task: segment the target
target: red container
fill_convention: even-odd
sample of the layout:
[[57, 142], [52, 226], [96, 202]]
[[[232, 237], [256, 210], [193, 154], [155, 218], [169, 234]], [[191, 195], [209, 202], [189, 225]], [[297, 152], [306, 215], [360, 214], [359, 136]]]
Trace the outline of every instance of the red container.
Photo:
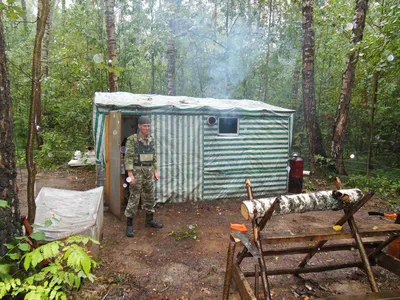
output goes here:
[[303, 158], [300, 157], [296, 155], [289, 160], [290, 171], [289, 174], [289, 190], [287, 190], [291, 193], [301, 193], [302, 191], [303, 175], [304, 162]]

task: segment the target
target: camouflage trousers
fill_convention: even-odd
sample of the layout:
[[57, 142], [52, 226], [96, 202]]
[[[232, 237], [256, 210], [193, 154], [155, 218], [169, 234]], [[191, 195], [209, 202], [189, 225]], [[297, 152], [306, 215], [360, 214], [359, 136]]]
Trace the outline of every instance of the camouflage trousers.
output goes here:
[[133, 176], [135, 177], [136, 183], [132, 185], [129, 185], [129, 197], [127, 205], [125, 211], [125, 217], [131, 218], [135, 216], [137, 212], [140, 200], [142, 200], [142, 206], [146, 213], [154, 213], [154, 187], [153, 182], [154, 170], [152, 166], [134, 166], [133, 171]]

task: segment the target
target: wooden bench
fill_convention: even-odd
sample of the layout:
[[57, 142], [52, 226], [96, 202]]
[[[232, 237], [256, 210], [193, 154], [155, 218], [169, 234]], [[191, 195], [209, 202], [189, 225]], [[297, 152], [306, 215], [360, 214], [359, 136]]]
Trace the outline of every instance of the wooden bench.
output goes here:
[[[279, 196], [262, 209], [259, 204], [254, 203], [254, 211], [242, 213], [246, 219], [251, 215], [252, 229], [250, 233], [231, 231], [228, 251], [223, 296], [223, 300], [228, 300], [231, 280], [235, 281], [235, 286], [243, 299], [257, 299], [257, 295], [262, 291], [265, 299], [271, 299], [268, 276], [275, 275], [291, 274], [296, 275], [304, 273], [318, 272], [355, 267], [363, 268], [367, 274], [373, 295], [379, 299], [378, 288], [370, 265], [378, 265], [400, 276], [400, 260], [383, 252], [384, 248], [392, 242], [400, 237], [400, 224], [383, 224], [376, 228], [369, 226], [357, 226], [353, 216], [367, 201], [371, 199], [374, 193], [370, 192], [353, 201], [350, 205], [343, 205], [344, 214], [334, 225], [342, 226], [347, 222], [350, 227], [335, 231], [332, 226], [324, 228], [308, 229], [299, 234], [282, 233], [278, 234], [268, 232], [265, 237], [262, 237], [262, 231], [273, 215], [282, 212], [282, 200]], [[309, 265], [308, 263], [316, 253], [328, 253], [336, 251], [355, 250], [359, 251], [360, 261], [348, 262], [318, 265]], [[297, 255], [304, 254], [296, 267], [271, 269], [267, 267], [264, 257], [274, 256]], [[254, 266], [254, 270], [245, 270], [243, 262], [246, 259], [251, 259], [255, 262], [249, 265]], [[251, 184], [246, 185], [250, 201], [252, 199]], [[264, 245], [275, 245], [273, 249], [263, 250]], [[391, 292], [400, 298], [400, 291]], [[253, 285], [247, 280], [253, 278]], [[276, 245], [283, 245], [278, 249]], [[262, 210], [262, 216], [258, 211]], [[316, 207], [314, 204], [309, 207]]]

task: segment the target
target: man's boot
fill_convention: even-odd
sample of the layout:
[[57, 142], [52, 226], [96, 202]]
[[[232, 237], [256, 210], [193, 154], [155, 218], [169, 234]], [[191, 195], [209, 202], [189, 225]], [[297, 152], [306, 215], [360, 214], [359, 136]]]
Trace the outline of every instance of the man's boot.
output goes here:
[[160, 228], [164, 227], [162, 226], [164, 225], [158, 222], [153, 220], [153, 213], [146, 213], [146, 221], [145, 226], [147, 227]]
[[127, 218], [127, 222], [126, 235], [128, 237], [134, 237], [133, 222], [133, 218]]

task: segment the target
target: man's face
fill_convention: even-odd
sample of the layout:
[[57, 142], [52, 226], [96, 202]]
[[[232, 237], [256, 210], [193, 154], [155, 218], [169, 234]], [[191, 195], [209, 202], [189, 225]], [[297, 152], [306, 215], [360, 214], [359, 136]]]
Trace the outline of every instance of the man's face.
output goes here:
[[146, 137], [148, 136], [150, 129], [150, 124], [139, 124], [138, 126], [141, 134]]

